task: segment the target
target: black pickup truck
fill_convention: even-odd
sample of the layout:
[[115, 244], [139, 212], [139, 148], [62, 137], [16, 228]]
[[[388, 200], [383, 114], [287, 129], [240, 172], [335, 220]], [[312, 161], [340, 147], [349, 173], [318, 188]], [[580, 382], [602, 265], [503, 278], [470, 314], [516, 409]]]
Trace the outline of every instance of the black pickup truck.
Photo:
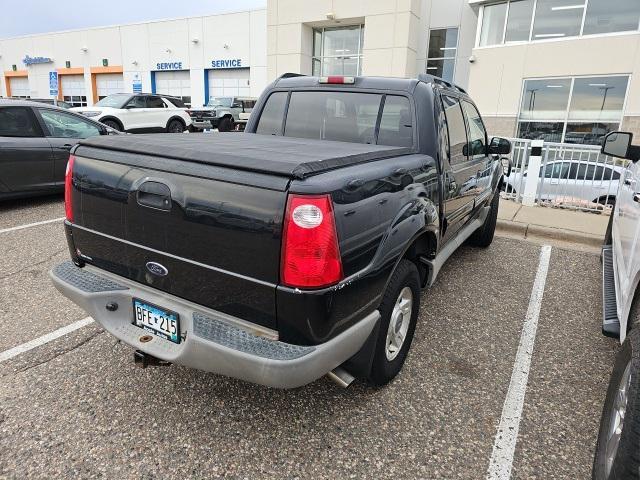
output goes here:
[[275, 387], [294, 388], [327, 374], [345, 386], [357, 377], [381, 386], [397, 376], [407, 356], [418, 318], [421, 289], [433, 284], [443, 263], [464, 241], [486, 248], [493, 240], [503, 171], [500, 156], [510, 152], [509, 140], [488, 137], [477, 109], [464, 90], [427, 74], [415, 79], [352, 77], [311, 77], [288, 74], [276, 80], [262, 93], [244, 132], [203, 135], [155, 135], [86, 139], [72, 151], [66, 173], [66, 233], [72, 261], [56, 266], [50, 274], [58, 290], [82, 307], [112, 335], [134, 347], [136, 360], [142, 364], [175, 363]]

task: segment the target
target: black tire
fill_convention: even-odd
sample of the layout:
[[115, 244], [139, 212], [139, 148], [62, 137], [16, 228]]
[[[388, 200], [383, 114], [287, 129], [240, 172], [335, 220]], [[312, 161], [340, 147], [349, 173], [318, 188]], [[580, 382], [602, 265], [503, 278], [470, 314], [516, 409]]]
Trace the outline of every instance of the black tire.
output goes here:
[[495, 192], [491, 203], [490, 210], [483, 225], [474, 232], [469, 238], [469, 244], [478, 247], [485, 248], [491, 245], [493, 240], [496, 227], [500, 196], [498, 192]]
[[225, 117], [219, 121], [218, 130], [220, 132], [227, 132], [231, 131], [235, 128], [233, 119], [229, 117]]
[[108, 119], [101, 122], [105, 125], [118, 131], [123, 131], [123, 129], [121, 125], [115, 120]]
[[[637, 327], [632, 330], [625, 340], [616, 358], [604, 405], [596, 447], [592, 476], [593, 480], [629, 480], [640, 479], [640, 331]], [[621, 383], [628, 383], [622, 381], [627, 366], [629, 366], [630, 378], [627, 389], [627, 399], [619, 442], [610, 471], [607, 475], [606, 463], [609, 432], [614, 420], [614, 407]]]
[[[415, 331], [418, 316], [421, 290], [418, 270], [415, 264], [408, 260], [402, 259], [397, 266], [388, 284], [379, 308], [381, 315], [380, 326], [370, 373], [368, 383], [375, 386], [382, 386], [388, 383], [400, 372], [408, 354]], [[394, 358], [389, 359], [387, 355], [387, 336], [392, 318], [392, 314], [401, 293], [406, 286], [410, 289], [412, 296], [411, 314], [408, 323], [408, 328], [400, 347]]]
[[169, 121], [169, 122], [166, 129], [168, 133], [183, 133], [185, 129], [186, 128], [184, 123], [180, 120], [176, 119], [173, 119]]

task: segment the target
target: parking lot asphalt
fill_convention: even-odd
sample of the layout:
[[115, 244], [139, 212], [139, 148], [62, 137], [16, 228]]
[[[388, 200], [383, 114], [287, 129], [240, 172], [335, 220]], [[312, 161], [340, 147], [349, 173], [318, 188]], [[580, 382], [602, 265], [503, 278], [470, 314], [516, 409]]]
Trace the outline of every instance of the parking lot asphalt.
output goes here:
[[[463, 247], [446, 263], [434, 287], [423, 292], [420, 318], [411, 352], [400, 376], [384, 389], [372, 389], [358, 382], [344, 390], [324, 378], [305, 387], [288, 391], [275, 390], [177, 366], [143, 369], [133, 367], [132, 350], [92, 324], [0, 364], [0, 478], [314, 478], [411, 478], [482, 479], [486, 474], [538, 265], [540, 245], [498, 237], [488, 250]], [[602, 404], [617, 345], [600, 334], [600, 264], [596, 255], [553, 247], [547, 276], [511, 478], [588, 478]], [[53, 223], [0, 234], [0, 253], [4, 259], [0, 273], [0, 353], [87, 316], [52, 288], [46, 271], [68, 256], [61, 225]], [[20, 203], [16, 208], [0, 208], [0, 229], [63, 216], [60, 198]]]

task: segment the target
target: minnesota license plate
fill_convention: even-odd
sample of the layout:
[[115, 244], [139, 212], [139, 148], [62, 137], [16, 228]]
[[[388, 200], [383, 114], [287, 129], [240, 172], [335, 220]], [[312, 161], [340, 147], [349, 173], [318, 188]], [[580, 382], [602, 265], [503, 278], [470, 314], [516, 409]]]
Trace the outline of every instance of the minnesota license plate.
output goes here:
[[133, 323], [137, 326], [155, 335], [178, 344], [180, 340], [179, 315], [176, 313], [134, 298], [133, 301], [133, 315], [134, 319]]

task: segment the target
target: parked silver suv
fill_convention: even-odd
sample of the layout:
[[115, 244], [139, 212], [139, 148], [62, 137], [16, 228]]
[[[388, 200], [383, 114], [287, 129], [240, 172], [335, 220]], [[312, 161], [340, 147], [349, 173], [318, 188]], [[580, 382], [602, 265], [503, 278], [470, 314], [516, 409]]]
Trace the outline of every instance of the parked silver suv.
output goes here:
[[193, 129], [196, 130], [215, 128], [222, 132], [234, 130], [238, 127], [242, 130], [256, 102], [256, 98], [250, 97], [210, 97], [209, 101], [205, 107], [187, 110], [193, 121]]

